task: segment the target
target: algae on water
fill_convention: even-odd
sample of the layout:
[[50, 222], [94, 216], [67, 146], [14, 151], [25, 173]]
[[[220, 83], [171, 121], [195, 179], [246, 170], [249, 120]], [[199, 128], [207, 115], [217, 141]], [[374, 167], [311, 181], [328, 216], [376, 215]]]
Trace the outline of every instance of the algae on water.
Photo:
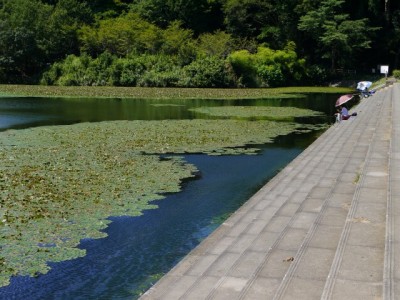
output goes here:
[[298, 108], [294, 107], [282, 107], [260, 106], [219, 106], [215, 107], [202, 107], [190, 109], [192, 111], [196, 113], [203, 114], [215, 117], [230, 118], [242, 118], [246, 119], [250, 118], [265, 119], [272, 120], [293, 121], [297, 117], [323, 116], [323, 113], [307, 109]]
[[0, 133], [0, 286], [7, 285], [12, 275], [28, 275], [33, 276], [46, 273], [49, 269], [47, 262], [54, 262], [76, 258], [85, 255], [85, 251], [77, 248], [81, 239], [105, 237], [103, 230], [109, 222], [108, 217], [121, 215], [138, 216], [143, 210], [155, 208], [151, 201], [162, 198], [165, 193], [178, 192], [183, 179], [193, 177], [196, 167], [175, 156], [159, 158], [159, 154], [192, 153], [225, 154], [254, 153], [255, 149], [248, 149], [246, 145], [270, 142], [275, 136], [288, 134], [298, 129], [303, 129], [305, 125], [268, 121], [210, 120], [170, 120], [166, 121], [121, 121], [79, 124], [66, 126], [41, 127], [22, 130], [12, 130]]

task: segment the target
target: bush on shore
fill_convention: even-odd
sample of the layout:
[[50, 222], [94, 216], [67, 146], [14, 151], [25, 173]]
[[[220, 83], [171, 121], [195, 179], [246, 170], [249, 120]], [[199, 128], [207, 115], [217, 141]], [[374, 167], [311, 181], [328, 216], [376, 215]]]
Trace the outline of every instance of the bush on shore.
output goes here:
[[181, 57], [176, 55], [160, 54], [131, 54], [124, 57], [120, 57], [107, 51], [96, 57], [85, 54], [78, 56], [71, 54], [62, 61], [54, 63], [42, 76], [40, 84], [47, 85], [72, 86], [126, 86], [149, 87], [200, 87], [204, 88], [211, 87], [268, 87], [291, 86], [302, 83], [307, 79], [304, 59], [298, 58], [292, 44], [283, 50], [274, 50], [264, 47], [260, 47], [257, 52], [253, 54], [246, 50], [235, 51], [226, 58], [220, 55], [199, 55], [188, 63], [182, 63]]
[[400, 70], [393, 70], [393, 72], [392, 72], [394, 77], [397, 79], [400, 79]]

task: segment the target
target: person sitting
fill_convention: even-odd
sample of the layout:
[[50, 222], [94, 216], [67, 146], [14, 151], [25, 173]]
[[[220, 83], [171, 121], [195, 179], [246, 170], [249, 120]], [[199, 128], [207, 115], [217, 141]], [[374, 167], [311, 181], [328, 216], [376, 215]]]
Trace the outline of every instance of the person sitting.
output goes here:
[[341, 116], [341, 120], [347, 120], [351, 117], [350, 116], [347, 108], [343, 105], [342, 107], [341, 105], [341, 112], [340, 110]]
[[357, 112], [353, 112], [352, 114], [349, 114], [349, 112], [347, 108], [343, 105], [344, 106], [340, 106], [340, 120], [347, 120], [351, 117], [357, 116]]

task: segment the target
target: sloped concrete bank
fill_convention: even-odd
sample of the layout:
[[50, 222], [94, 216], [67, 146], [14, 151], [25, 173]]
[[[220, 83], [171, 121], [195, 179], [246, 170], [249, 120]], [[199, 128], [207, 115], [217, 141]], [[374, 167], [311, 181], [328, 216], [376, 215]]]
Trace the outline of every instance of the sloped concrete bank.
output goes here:
[[395, 84], [381, 89], [373, 96], [362, 100], [355, 110], [358, 116], [334, 125], [251, 198], [234, 214], [157, 283], [143, 295], [141, 299], [339, 299], [394, 299], [400, 294], [399, 283], [400, 275], [399, 260], [400, 246], [398, 230], [400, 226], [400, 142], [399, 138], [400, 122], [400, 84]]

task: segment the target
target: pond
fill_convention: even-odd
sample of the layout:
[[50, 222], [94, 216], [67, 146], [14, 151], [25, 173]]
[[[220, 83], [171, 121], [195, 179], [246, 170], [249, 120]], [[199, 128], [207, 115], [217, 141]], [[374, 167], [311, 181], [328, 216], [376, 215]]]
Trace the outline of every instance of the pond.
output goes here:
[[[21, 276], [12, 278], [11, 284], [0, 289], [0, 299], [135, 299], [205, 238], [232, 213], [237, 209], [261, 187], [315, 140], [321, 132], [314, 131], [300, 134], [291, 134], [279, 137], [272, 143], [256, 146], [261, 149], [258, 155], [231, 155], [211, 156], [200, 154], [192, 154], [184, 155], [184, 159], [197, 167], [200, 175], [194, 179], [185, 181], [181, 192], [167, 195], [165, 199], [154, 202], [158, 205], [158, 209], [145, 211], [141, 217], [109, 217], [113, 221], [104, 231], [109, 235], [105, 238], [94, 240], [82, 240], [79, 248], [87, 250], [87, 255], [81, 258], [52, 264], [49, 273], [34, 278]], [[307, 108], [323, 112], [326, 116], [309, 119], [299, 119], [298, 122], [331, 123], [334, 103], [337, 95], [313, 95], [302, 98], [251, 100], [145, 100], [123, 99], [94, 99], [0, 98], [0, 131], [47, 125], [71, 124], [83, 122], [96, 122], [114, 120], [158, 120], [208, 118], [188, 110], [195, 107], [214, 106], [270, 106]]]

